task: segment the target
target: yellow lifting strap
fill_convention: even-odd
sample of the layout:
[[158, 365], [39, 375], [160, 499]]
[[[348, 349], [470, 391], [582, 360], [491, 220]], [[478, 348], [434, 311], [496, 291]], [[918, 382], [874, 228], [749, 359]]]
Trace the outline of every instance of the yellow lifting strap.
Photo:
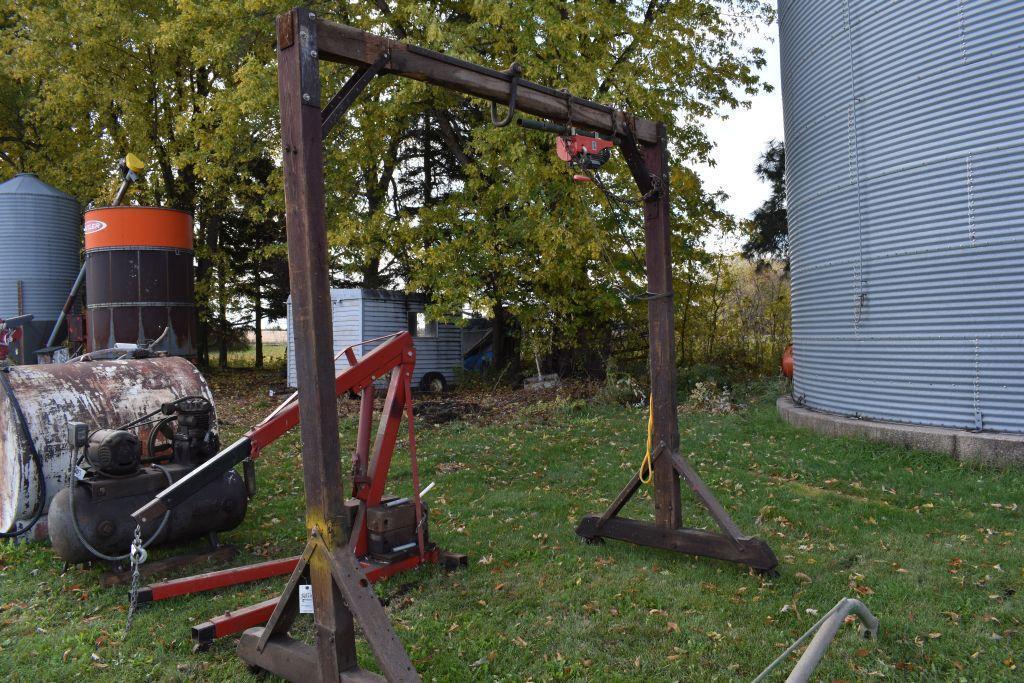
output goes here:
[[642, 484], [650, 484], [653, 480], [652, 455], [653, 414], [653, 394], [649, 398], [649, 415], [647, 431], [646, 453], [641, 463], [638, 475]]

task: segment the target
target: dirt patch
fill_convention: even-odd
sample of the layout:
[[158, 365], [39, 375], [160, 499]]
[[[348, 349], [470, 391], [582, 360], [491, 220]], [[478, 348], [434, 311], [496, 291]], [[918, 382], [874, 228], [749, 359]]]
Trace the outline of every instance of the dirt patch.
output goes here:
[[434, 465], [433, 470], [440, 474], [455, 472], [468, 468], [470, 466], [461, 462], [442, 462]]
[[[569, 400], [592, 400], [600, 385], [594, 383], [570, 381], [554, 388], [528, 391], [504, 386], [492, 387], [463, 387], [441, 394], [414, 394], [414, 414], [419, 425], [440, 425], [459, 420], [478, 424], [497, 423], [511, 418], [526, 409]], [[284, 388], [279, 370], [230, 369], [206, 372], [206, 378], [213, 392], [219, 421], [224, 429], [245, 431], [257, 423], [292, 393]], [[337, 402], [339, 417], [354, 417], [358, 415], [360, 403], [358, 397], [347, 394], [340, 397]], [[376, 392], [375, 413], [379, 416], [387, 390], [380, 389]]]
[[437, 425], [446, 423], [472, 416], [478, 415], [482, 412], [482, 408], [478, 403], [459, 400], [455, 398], [441, 398], [414, 402], [414, 415], [426, 424]]

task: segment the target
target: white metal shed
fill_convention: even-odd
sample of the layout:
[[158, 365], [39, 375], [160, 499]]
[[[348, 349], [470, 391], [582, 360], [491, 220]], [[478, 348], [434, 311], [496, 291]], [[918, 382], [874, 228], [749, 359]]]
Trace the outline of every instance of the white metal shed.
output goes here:
[[[413, 382], [414, 387], [432, 390], [456, 384], [456, 368], [463, 366], [462, 328], [448, 323], [426, 322], [424, 315], [426, 301], [422, 295], [384, 290], [347, 288], [331, 290], [333, 327], [335, 353], [365, 340], [377, 338], [405, 330], [413, 334], [417, 356]], [[295, 364], [291, 298], [287, 305], [288, 326], [287, 349], [287, 381], [290, 386], [297, 386]], [[378, 344], [372, 343], [355, 348], [357, 357], [371, 350]], [[339, 371], [348, 365], [343, 356], [336, 361], [336, 367]]]

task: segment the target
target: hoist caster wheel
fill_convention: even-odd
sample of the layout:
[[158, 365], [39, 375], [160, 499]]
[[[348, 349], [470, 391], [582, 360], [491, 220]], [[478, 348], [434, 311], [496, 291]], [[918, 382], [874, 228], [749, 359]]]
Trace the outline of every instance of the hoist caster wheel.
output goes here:
[[254, 677], [262, 679], [266, 677], [266, 671], [259, 666], [251, 665], [247, 665], [246, 667], [249, 673]]
[[200, 641], [193, 644], [192, 651], [193, 654], [204, 653], [209, 651], [212, 647], [213, 643], [209, 641]]
[[753, 568], [757, 575], [763, 578], [773, 580], [777, 579], [781, 577], [781, 573], [774, 567], [769, 569], [765, 569]]
[[580, 538], [584, 544], [589, 545], [605, 545], [605, 539], [600, 536], [580, 536]]

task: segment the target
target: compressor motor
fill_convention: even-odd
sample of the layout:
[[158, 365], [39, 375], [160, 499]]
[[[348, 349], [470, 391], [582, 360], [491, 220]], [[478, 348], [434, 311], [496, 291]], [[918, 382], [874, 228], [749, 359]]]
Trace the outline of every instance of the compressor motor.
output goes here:
[[[198, 467], [219, 450], [219, 439], [211, 427], [213, 423], [213, 404], [204, 396], [191, 396], [163, 404], [158, 410], [119, 427], [89, 431], [84, 423], [70, 422], [68, 436], [73, 452], [67, 487], [55, 494], [49, 508], [49, 535], [54, 549], [65, 562], [78, 563], [92, 560], [123, 561], [134, 536], [136, 525], [130, 514], [157, 493]], [[159, 519], [143, 525], [142, 536], [147, 546], [188, 539], [233, 529], [244, 519], [248, 498], [246, 484], [236, 472], [230, 470], [206, 486], [196, 495]]]
[[127, 430], [103, 429], [96, 431], [89, 435], [85, 455], [91, 471], [102, 473], [112, 476], [122, 476], [132, 474], [141, 466], [141, 445], [137, 435]]

